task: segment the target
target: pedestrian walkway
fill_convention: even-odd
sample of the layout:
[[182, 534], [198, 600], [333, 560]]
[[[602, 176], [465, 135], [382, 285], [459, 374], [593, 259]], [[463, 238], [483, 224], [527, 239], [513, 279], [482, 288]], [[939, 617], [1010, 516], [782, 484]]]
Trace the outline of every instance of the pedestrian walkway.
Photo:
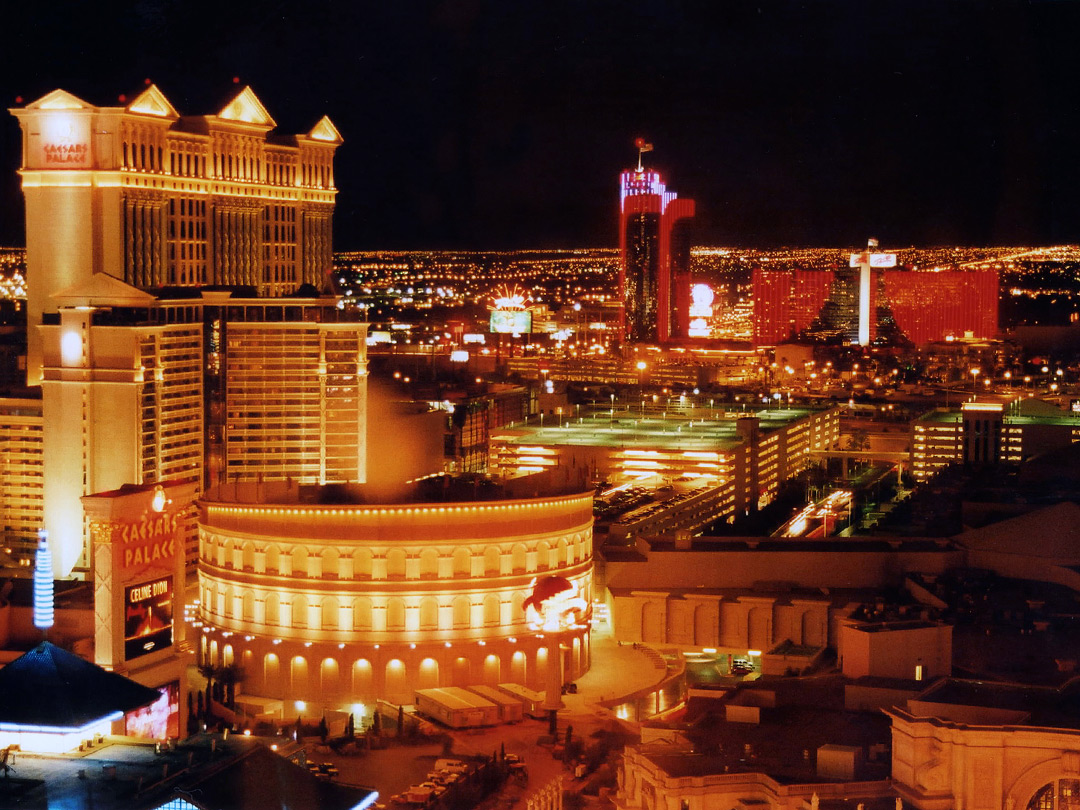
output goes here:
[[615, 700], [658, 684], [666, 675], [666, 668], [662, 658], [654, 651], [644, 646], [636, 647], [631, 644], [619, 644], [605, 628], [595, 628], [591, 640], [592, 657], [589, 671], [576, 680], [577, 693], [563, 696], [567, 715], [606, 713], [601, 704], [607, 701]]

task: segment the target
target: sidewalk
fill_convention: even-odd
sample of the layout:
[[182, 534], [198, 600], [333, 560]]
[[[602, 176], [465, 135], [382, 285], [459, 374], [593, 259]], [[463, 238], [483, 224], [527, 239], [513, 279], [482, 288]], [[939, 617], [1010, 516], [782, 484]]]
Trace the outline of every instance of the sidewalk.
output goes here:
[[620, 698], [657, 684], [665, 677], [666, 669], [658, 667], [644, 649], [638, 649], [629, 644], [619, 645], [607, 628], [596, 627], [592, 635], [592, 657], [589, 671], [577, 680], [577, 694], [564, 694], [563, 699], [566, 709], [560, 712], [560, 718], [565, 714], [570, 716], [599, 714], [606, 716], [609, 711], [601, 706], [602, 702]]

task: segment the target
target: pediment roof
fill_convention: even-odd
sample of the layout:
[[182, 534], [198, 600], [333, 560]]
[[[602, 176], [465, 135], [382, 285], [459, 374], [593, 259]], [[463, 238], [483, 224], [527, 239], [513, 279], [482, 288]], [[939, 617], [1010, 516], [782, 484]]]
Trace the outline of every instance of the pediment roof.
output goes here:
[[57, 110], [94, 109], [94, 106], [67, 91], [60, 89], [56, 89], [35, 101], [28, 104], [24, 109], [41, 110]]
[[180, 115], [156, 85], [151, 84], [126, 107], [128, 112], [137, 113], [172, 119], [178, 119]]
[[156, 299], [153, 295], [130, 285], [106, 273], [94, 273], [89, 280], [81, 282], [59, 291], [50, 297], [59, 306], [110, 306], [143, 307], [151, 305]]
[[276, 123], [249, 85], [245, 86], [218, 114], [218, 118], [225, 120], [259, 125], [269, 128], [276, 127]]
[[317, 123], [308, 134], [309, 138], [314, 140], [338, 144], [342, 143], [343, 139], [340, 133], [328, 116], [324, 115]]

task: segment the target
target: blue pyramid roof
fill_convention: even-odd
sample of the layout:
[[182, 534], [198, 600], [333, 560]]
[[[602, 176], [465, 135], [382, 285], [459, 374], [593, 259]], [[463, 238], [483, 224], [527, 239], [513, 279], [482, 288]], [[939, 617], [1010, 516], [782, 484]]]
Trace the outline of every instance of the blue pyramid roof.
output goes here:
[[0, 670], [0, 723], [61, 728], [79, 728], [118, 712], [127, 712], [154, 702], [161, 696], [158, 691], [106, 670], [44, 640], [39, 645]]

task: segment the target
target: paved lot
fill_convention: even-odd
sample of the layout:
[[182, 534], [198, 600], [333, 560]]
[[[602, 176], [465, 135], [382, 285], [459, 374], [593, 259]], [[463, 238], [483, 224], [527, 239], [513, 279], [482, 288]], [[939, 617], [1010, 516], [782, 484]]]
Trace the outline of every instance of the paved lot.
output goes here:
[[[602, 627], [593, 636], [593, 659], [590, 671], [578, 681], [578, 694], [563, 696], [565, 708], [558, 713], [560, 736], [571, 724], [574, 736], [588, 740], [591, 734], [599, 730], [632, 730], [634, 726], [616, 720], [611, 712], [601, 706], [600, 701], [616, 698], [657, 683], [664, 675], [643, 652], [629, 645], [619, 646]], [[563, 763], [553, 758], [549, 747], [538, 745], [538, 739], [547, 733], [547, 722], [527, 719], [516, 724], [479, 729], [448, 732], [452, 740], [452, 755], [491, 755], [505, 748], [506, 753], [518, 755], [528, 766], [529, 777], [527, 785], [509, 784], [501, 796], [487, 804], [504, 808], [515, 796], [528, 795], [561, 775], [568, 786], [574, 782]], [[379, 791], [381, 803], [424, 779], [444, 750], [441, 744], [392, 746], [385, 749], [343, 756], [316, 751], [316, 742], [305, 744], [310, 760], [335, 763], [340, 772], [338, 779], [343, 782], [373, 787]]]

